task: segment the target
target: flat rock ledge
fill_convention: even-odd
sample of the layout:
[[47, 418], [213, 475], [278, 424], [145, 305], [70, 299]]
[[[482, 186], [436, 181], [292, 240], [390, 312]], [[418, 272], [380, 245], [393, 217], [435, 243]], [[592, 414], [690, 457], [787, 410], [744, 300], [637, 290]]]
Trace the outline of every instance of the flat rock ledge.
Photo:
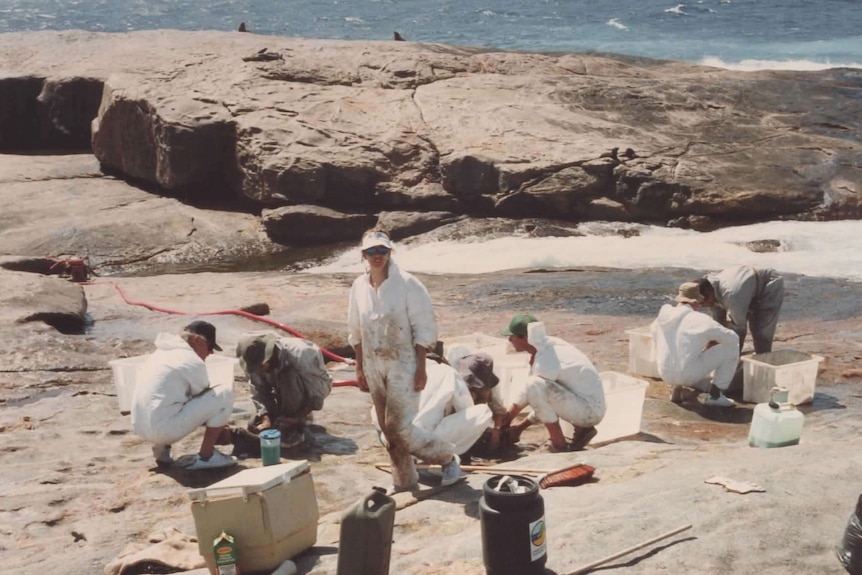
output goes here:
[[549, 218], [566, 222], [597, 220], [652, 223], [705, 230], [733, 224], [780, 219], [860, 218], [862, 186], [862, 77], [854, 70], [836, 69], [820, 72], [735, 72], [677, 62], [599, 54], [505, 52], [435, 44], [314, 40], [235, 33], [156, 30], [117, 34], [74, 31], [0, 34], [0, 152], [93, 151], [102, 170], [157, 193], [200, 205], [228, 205], [262, 217], [269, 238], [286, 245], [307, 245], [354, 238], [383, 211], [406, 230], [434, 228], [458, 217]]

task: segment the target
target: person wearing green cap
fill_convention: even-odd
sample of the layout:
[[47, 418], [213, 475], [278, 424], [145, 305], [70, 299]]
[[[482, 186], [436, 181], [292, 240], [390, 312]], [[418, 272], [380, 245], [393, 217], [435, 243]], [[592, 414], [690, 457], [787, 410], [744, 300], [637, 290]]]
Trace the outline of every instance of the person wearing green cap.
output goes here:
[[[602, 421], [606, 409], [603, 385], [599, 374], [588, 358], [578, 349], [561, 339], [546, 335], [544, 324], [529, 314], [519, 314], [514, 316], [502, 334], [508, 337], [516, 352], [531, 353], [530, 374], [516, 389], [513, 403], [508, 409], [501, 426], [508, 429], [509, 438], [517, 438], [525, 428], [537, 421], [545, 425], [548, 432], [552, 451], [582, 450], [597, 433], [595, 426]], [[575, 433], [570, 443], [566, 441], [559, 423], [560, 418], [574, 425]], [[533, 413], [513, 427], [512, 422], [527, 405], [532, 408]]]
[[252, 401], [257, 412], [248, 429], [258, 434], [265, 429], [278, 428], [282, 433], [282, 444], [286, 447], [293, 447], [304, 442], [304, 427], [311, 412], [322, 409], [325, 398], [331, 393], [332, 381], [327, 371], [321, 350], [316, 344], [301, 338], [282, 336], [272, 331], [255, 331], [241, 335], [237, 344], [236, 354], [243, 369], [249, 377]]

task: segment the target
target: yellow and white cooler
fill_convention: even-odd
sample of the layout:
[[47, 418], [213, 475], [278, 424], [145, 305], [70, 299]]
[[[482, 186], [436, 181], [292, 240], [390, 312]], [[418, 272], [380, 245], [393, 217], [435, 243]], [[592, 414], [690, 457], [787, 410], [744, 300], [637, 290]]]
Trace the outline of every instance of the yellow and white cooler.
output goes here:
[[213, 541], [224, 531], [234, 536], [237, 553], [237, 565], [241, 573], [271, 572], [284, 562], [316, 544], [319, 512], [309, 465], [305, 460], [257, 468], [247, 469], [205, 488], [193, 489], [188, 492], [196, 528], [199, 550], [211, 571], [215, 572], [215, 560], [212, 550]]

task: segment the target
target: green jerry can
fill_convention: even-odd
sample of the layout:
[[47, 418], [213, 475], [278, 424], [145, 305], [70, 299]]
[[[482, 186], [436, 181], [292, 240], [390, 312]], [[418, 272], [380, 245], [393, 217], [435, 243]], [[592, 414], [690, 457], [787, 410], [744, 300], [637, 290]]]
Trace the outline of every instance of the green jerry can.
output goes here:
[[352, 505], [342, 516], [337, 568], [337, 575], [388, 575], [391, 552], [392, 536], [396, 507], [395, 500], [385, 494], [385, 490], [375, 486], [371, 492]]

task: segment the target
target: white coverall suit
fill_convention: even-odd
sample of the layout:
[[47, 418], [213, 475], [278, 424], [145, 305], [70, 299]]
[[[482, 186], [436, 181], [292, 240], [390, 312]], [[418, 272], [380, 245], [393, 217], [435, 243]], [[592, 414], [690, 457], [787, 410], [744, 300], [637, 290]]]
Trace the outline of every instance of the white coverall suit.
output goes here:
[[[706, 392], [712, 383], [722, 391], [726, 391], [730, 385], [736, 370], [739, 357], [738, 337], [735, 332], [722, 326], [706, 314], [695, 310], [688, 304], [681, 303], [675, 306], [668, 304], [663, 305], [658, 316], [650, 326], [656, 351], [658, 374], [669, 385], [693, 387]], [[706, 349], [709, 341], [715, 341], [719, 344]], [[708, 374], [715, 371], [711, 383]]]
[[369, 273], [357, 277], [351, 288], [348, 313], [349, 344], [362, 346], [362, 367], [376, 411], [389, 447], [394, 485], [398, 487], [413, 486], [419, 481], [412, 456], [431, 463], [445, 464], [451, 461], [455, 452], [452, 444], [413, 423], [418, 411], [420, 393], [414, 390], [416, 365], [415, 345], [430, 347], [436, 344], [437, 330], [430, 295], [420, 281], [410, 274], [401, 271], [390, 258], [387, 278], [376, 291], [371, 284]]
[[234, 397], [232, 386], [224, 385], [211, 388], [205, 363], [189, 345], [179, 335], [160, 333], [155, 340], [156, 351], [146, 360], [134, 389], [131, 412], [132, 429], [139, 436], [157, 445], [170, 445], [189, 435], [200, 426], [217, 428], [227, 425], [232, 411]]
[[706, 278], [712, 286], [715, 294], [715, 303], [711, 309], [712, 318], [737, 333], [741, 351], [747, 332], [747, 323], [750, 328], [756, 354], [771, 351], [773, 341], [784, 296], [784, 279], [773, 269], [760, 269], [749, 266], [738, 266], [707, 275]]
[[557, 422], [559, 418], [577, 427], [593, 427], [603, 420], [606, 409], [603, 385], [599, 374], [589, 359], [578, 349], [562, 339], [546, 336], [544, 322], [533, 322], [528, 325], [528, 343], [537, 349], [531, 371], [523, 386], [515, 390], [513, 398], [515, 404], [521, 406], [529, 405], [532, 409], [531, 420], [547, 424]]
[[[487, 428], [492, 426], [492, 412], [488, 405], [474, 403], [467, 384], [453, 367], [428, 359], [425, 364], [428, 377], [425, 389], [421, 392], [418, 412], [413, 421], [418, 427], [432, 432], [441, 439], [453, 444], [458, 455], [463, 454], [473, 446]], [[378, 429], [380, 428], [375, 409], [371, 408], [372, 421]]]

